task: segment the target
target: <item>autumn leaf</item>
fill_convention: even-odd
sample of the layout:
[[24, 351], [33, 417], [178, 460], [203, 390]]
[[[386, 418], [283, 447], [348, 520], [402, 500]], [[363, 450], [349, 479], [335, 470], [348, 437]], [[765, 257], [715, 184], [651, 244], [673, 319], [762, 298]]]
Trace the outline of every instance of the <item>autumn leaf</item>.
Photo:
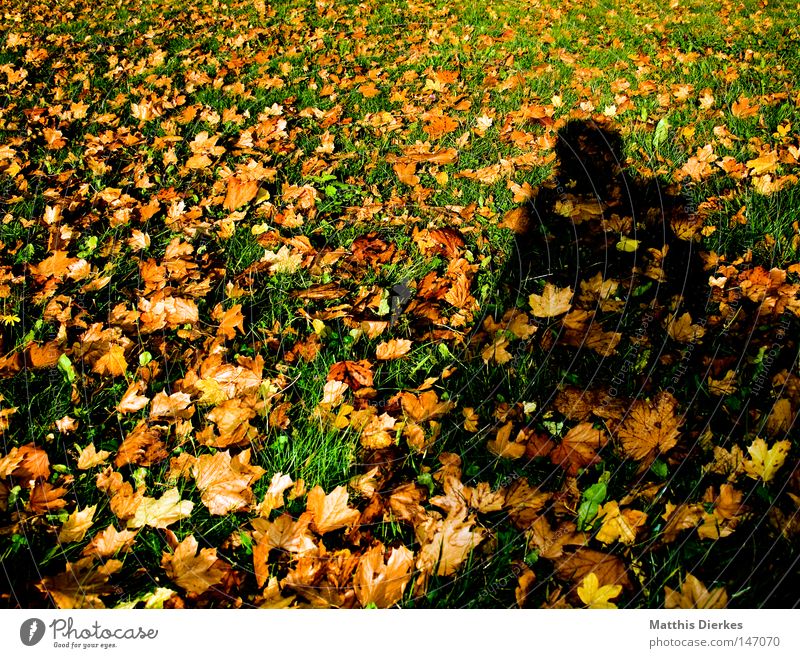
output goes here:
[[728, 596], [724, 588], [720, 587], [709, 592], [705, 585], [692, 575], [687, 573], [679, 592], [665, 586], [665, 608], [670, 609], [717, 609], [727, 607]]
[[598, 453], [606, 444], [609, 439], [603, 430], [595, 429], [591, 423], [585, 422], [571, 428], [558, 445], [550, 454], [551, 461], [555, 465], [564, 467], [568, 474], [574, 476], [581, 470], [601, 460]]
[[113, 344], [109, 346], [108, 351], [99, 358], [93, 367], [93, 371], [99, 374], [114, 377], [123, 376], [127, 371], [127, 364], [124, 354], [124, 347]]
[[65, 571], [55, 576], [43, 578], [36, 586], [38, 590], [50, 596], [58, 608], [65, 609], [98, 609], [106, 607], [101, 598], [112, 594], [116, 589], [108, 583], [110, 577], [122, 569], [122, 562], [118, 560], [106, 560], [100, 564], [95, 563], [94, 557], [85, 557], [73, 563], [67, 562]]
[[257, 196], [259, 186], [257, 180], [243, 180], [235, 176], [230, 176], [227, 180], [227, 191], [223, 206], [226, 210], [233, 211], [253, 200]]
[[583, 579], [582, 583], [577, 589], [578, 596], [585, 605], [591, 609], [615, 609], [617, 606], [609, 600], [618, 597], [622, 590], [622, 585], [600, 585], [597, 575], [593, 572], [586, 575]]
[[497, 430], [496, 437], [488, 442], [487, 447], [491, 453], [503, 458], [517, 459], [523, 456], [526, 450], [524, 443], [518, 443], [510, 440], [510, 436], [513, 429], [513, 423], [508, 421], [504, 426]]
[[453, 514], [437, 522], [430, 528], [418, 527], [417, 534], [422, 547], [418, 554], [416, 567], [426, 573], [435, 573], [440, 576], [448, 576], [454, 574], [468, 557], [472, 550], [482, 542], [486, 535], [486, 531], [477, 525], [474, 517], [461, 514]]
[[364, 607], [372, 604], [379, 608], [388, 608], [396, 604], [402, 597], [405, 589], [412, 576], [412, 570], [414, 563], [413, 554], [407, 547], [392, 548], [388, 553], [387, 559], [384, 546], [379, 543], [361, 555], [353, 580], [353, 584], [359, 603]]
[[124, 552], [128, 551], [133, 544], [137, 533], [132, 531], [125, 530], [119, 531], [110, 524], [107, 528], [95, 535], [83, 550], [82, 555], [87, 556], [105, 558], [110, 557], [121, 551]]
[[326, 495], [321, 487], [317, 485], [309, 492], [307, 500], [307, 511], [312, 514], [311, 528], [320, 535], [336, 530], [355, 523], [359, 517], [359, 512], [348, 506], [348, 494], [345, 487], [341, 486], [335, 488], [330, 494]]
[[745, 471], [749, 477], [762, 480], [766, 483], [771, 481], [784, 463], [786, 457], [791, 447], [791, 443], [787, 440], [776, 442], [770, 449], [764, 439], [756, 438], [747, 449], [751, 458], [744, 462]]
[[630, 545], [635, 542], [638, 530], [646, 523], [647, 514], [638, 510], [628, 509], [620, 510], [618, 502], [612, 501], [605, 504], [598, 513], [597, 518], [602, 520], [602, 524], [596, 536], [597, 540], [605, 544], [610, 544], [617, 540], [624, 544]]
[[416, 174], [416, 163], [412, 162], [405, 163], [403, 162], [397, 162], [393, 165], [393, 169], [397, 176], [399, 181], [405, 185], [413, 187], [420, 183], [420, 178]]
[[63, 543], [78, 542], [82, 541], [86, 534], [93, 524], [93, 518], [97, 508], [97, 504], [80, 510], [77, 509], [69, 515], [62, 525], [58, 536], [58, 540]]
[[158, 499], [144, 496], [137, 507], [134, 516], [127, 523], [127, 528], [140, 528], [144, 526], [163, 529], [180, 520], [189, 517], [194, 506], [193, 502], [186, 500], [181, 500], [180, 494], [177, 488], [170, 488]]
[[378, 345], [376, 351], [376, 358], [379, 360], [388, 360], [399, 359], [405, 356], [410, 351], [412, 344], [410, 340], [402, 339], [393, 339], [387, 342], [383, 342]]
[[675, 414], [677, 402], [669, 392], [660, 392], [652, 401], [644, 400], [635, 400], [626, 418], [618, 430], [617, 435], [626, 454], [637, 461], [651, 462], [659, 453], [666, 452], [676, 445], [682, 420]]
[[181, 543], [177, 545], [173, 553], [163, 553], [161, 564], [170, 580], [191, 594], [200, 595], [210, 588], [220, 583], [224, 575], [224, 570], [217, 566], [218, 560], [216, 548], [205, 548], [198, 550], [198, 543], [193, 535], [188, 535]]
[[548, 282], [545, 284], [544, 289], [541, 295], [535, 294], [530, 294], [529, 301], [534, 316], [546, 318], [553, 317], [566, 313], [570, 309], [573, 292], [570, 287], [559, 289]]
[[201, 495], [201, 500], [212, 515], [224, 515], [234, 511], [244, 511], [254, 504], [254, 496], [250, 486], [263, 475], [264, 470], [257, 466], [250, 466], [250, 450], [248, 449], [232, 458], [227, 450], [211, 455], [203, 455], [198, 458], [192, 469], [192, 476]]

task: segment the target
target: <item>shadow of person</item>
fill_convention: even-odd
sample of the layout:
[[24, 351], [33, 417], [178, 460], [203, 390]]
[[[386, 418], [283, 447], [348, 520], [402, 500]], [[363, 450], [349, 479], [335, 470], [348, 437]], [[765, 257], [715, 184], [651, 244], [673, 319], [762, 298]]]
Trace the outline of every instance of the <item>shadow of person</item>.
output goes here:
[[[517, 286], [520, 294], [530, 293], [532, 280], [546, 276], [550, 282], [575, 287], [583, 280], [597, 275], [622, 280], [649, 279], [660, 296], [682, 295], [705, 278], [697, 250], [701, 220], [693, 216], [676, 189], [668, 187], [656, 178], [643, 178], [631, 175], [624, 163], [623, 142], [619, 132], [590, 121], [571, 121], [559, 130], [556, 148], [557, 164], [554, 174], [540, 188], [530, 204], [527, 226], [516, 237], [516, 253], [511, 262], [510, 281]], [[684, 303], [703, 306], [705, 301], [688, 296]]]

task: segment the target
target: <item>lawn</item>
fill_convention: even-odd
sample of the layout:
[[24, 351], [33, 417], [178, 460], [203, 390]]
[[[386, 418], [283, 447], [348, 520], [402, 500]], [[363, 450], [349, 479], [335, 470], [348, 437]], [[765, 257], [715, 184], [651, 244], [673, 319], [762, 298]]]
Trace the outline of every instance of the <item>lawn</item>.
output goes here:
[[428, 2], [56, 1], [3, 0], [0, 55], [0, 605], [7, 607], [620, 607], [792, 607], [798, 604], [800, 509], [800, 319], [800, 11], [790, 2], [622, 2], [572, 1]]

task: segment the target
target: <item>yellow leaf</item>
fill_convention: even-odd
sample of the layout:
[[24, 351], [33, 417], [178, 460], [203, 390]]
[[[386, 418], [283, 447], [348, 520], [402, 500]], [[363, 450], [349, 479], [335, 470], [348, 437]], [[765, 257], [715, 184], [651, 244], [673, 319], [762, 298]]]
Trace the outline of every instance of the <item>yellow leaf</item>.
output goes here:
[[750, 460], [745, 461], [744, 465], [747, 475], [755, 479], [761, 478], [765, 483], [771, 481], [783, 464], [791, 446], [790, 442], [785, 440], [775, 443], [772, 448], [768, 448], [767, 444], [763, 439], [757, 438], [748, 448], [748, 453], [752, 456]]
[[93, 517], [98, 505], [94, 505], [83, 510], [76, 509], [66, 520], [61, 527], [58, 537], [59, 542], [63, 543], [76, 542], [82, 541], [86, 534], [93, 524]]
[[194, 504], [190, 501], [180, 501], [180, 494], [177, 488], [172, 488], [164, 493], [160, 499], [144, 497], [138, 507], [134, 516], [127, 524], [127, 528], [140, 528], [146, 525], [155, 528], [165, 528], [177, 521], [188, 517], [191, 513]]
[[533, 294], [529, 295], [529, 302], [533, 311], [533, 315], [537, 317], [552, 317], [560, 315], [567, 312], [570, 308], [573, 292], [570, 287], [560, 289], [554, 286], [550, 283], [546, 283], [543, 291], [541, 295]]
[[578, 595], [581, 600], [588, 608], [595, 609], [615, 609], [617, 606], [609, 600], [615, 598], [622, 592], [622, 585], [605, 585], [601, 587], [597, 576], [593, 573], [589, 573], [582, 581], [582, 585], [577, 588]]
[[637, 250], [640, 245], [640, 241], [632, 239], [625, 236], [621, 236], [619, 242], [615, 245], [617, 250], [624, 252], [633, 252]]

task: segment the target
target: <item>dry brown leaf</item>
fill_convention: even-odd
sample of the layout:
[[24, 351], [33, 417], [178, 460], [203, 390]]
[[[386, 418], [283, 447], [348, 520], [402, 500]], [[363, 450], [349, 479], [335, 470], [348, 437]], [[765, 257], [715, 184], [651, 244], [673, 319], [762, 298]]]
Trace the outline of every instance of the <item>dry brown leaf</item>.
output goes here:
[[652, 401], [644, 400], [635, 400], [627, 416], [618, 430], [617, 435], [626, 454], [635, 460], [649, 463], [660, 453], [666, 452], [675, 446], [680, 433], [679, 428], [683, 420], [676, 415], [677, 400], [669, 393], [662, 390]]
[[728, 596], [724, 588], [720, 587], [709, 592], [705, 585], [688, 572], [679, 592], [665, 586], [665, 608], [670, 609], [715, 609], [727, 607]]
[[412, 346], [412, 341], [405, 339], [393, 339], [387, 342], [383, 342], [378, 345], [376, 352], [376, 358], [379, 360], [390, 360], [402, 358], [409, 352]]
[[127, 523], [127, 528], [140, 528], [146, 525], [155, 528], [163, 529], [178, 521], [189, 517], [194, 506], [193, 502], [186, 500], [181, 500], [180, 493], [177, 488], [170, 488], [158, 499], [144, 496], [137, 506], [134, 516]]
[[82, 551], [82, 556], [93, 556], [103, 558], [107, 558], [112, 556], [121, 551], [126, 552], [132, 546], [136, 536], [136, 532], [124, 530], [120, 531], [116, 530], [113, 525], [109, 525], [107, 528], [95, 535]]
[[351, 525], [357, 521], [360, 515], [358, 511], [348, 506], [348, 494], [346, 488], [342, 486], [336, 488], [327, 496], [321, 486], [317, 485], [309, 492], [307, 500], [307, 510], [312, 516], [311, 528], [320, 535]]
[[388, 608], [399, 602], [412, 575], [412, 570], [414, 563], [414, 554], [404, 546], [393, 548], [388, 552], [388, 558], [385, 562], [385, 547], [379, 543], [361, 555], [353, 580], [353, 584], [359, 603], [364, 607], [372, 603], [379, 608]]
[[87, 532], [93, 526], [93, 518], [97, 508], [97, 504], [80, 510], [77, 509], [69, 515], [62, 525], [58, 537], [58, 541], [62, 543], [79, 542], [83, 540]]
[[250, 486], [263, 475], [264, 470], [257, 466], [250, 466], [250, 449], [248, 449], [231, 459], [229, 451], [221, 452], [211, 455], [203, 455], [198, 458], [192, 468], [192, 476], [201, 495], [201, 500], [212, 515], [223, 515], [236, 511], [245, 511], [254, 504], [254, 496]]
[[83, 449], [78, 457], [78, 470], [86, 471], [105, 462], [112, 454], [106, 450], [97, 451], [94, 446], [94, 443], [91, 443]]
[[205, 548], [198, 550], [198, 543], [193, 535], [188, 535], [175, 549], [173, 553], [163, 553], [161, 564], [170, 580], [191, 594], [199, 595], [221, 582], [225, 572], [218, 564], [217, 548]]
[[43, 578], [36, 586], [40, 591], [50, 596], [58, 608], [65, 609], [95, 609], [106, 608], [100, 597], [109, 595], [115, 592], [116, 588], [108, 584], [110, 577], [122, 568], [122, 562], [118, 560], [107, 560], [101, 564], [96, 564], [93, 557], [85, 557], [74, 563], [67, 562], [65, 571], [59, 575]]
[[554, 317], [565, 313], [570, 310], [573, 291], [570, 287], [560, 289], [548, 282], [545, 284], [544, 289], [541, 295], [535, 294], [530, 294], [529, 301], [534, 316], [545, 318]]
[[598, 453], [607, 443], [608, 437], [603, 430], [595, 429], [590, 422], [584, 422], [572, 428], [563, 438], [558, 446], [549, 454], [553, 464], [565, 468], [568, 475], [574, 476], [578, 474], [580, 470], [600, 461]]
[[526, 447], [524, 443], [518, 443], [510, 440], [510, 436], [513, 429], [513, 422], [510, 421], [502, 427], [498, 429], [495, 439], [490, 440], [487, 444], [489, 451], [500, 457], [510, 459], [517, 459], [523, 456], [526, 451]]

